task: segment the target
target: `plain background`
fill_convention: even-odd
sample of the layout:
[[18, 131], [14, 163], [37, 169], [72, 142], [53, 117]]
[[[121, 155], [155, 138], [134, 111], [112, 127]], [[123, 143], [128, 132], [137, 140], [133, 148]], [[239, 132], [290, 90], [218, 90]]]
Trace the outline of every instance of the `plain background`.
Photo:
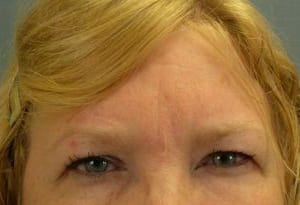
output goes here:
[[[277, 34], [282, 40], [283, 44], [287, 50], [289, 54], [296, 64], [299, 69], [300, 67], [300, 42], [299, 38], [300, 26], [300, 0], [251, 0], [269, 21]], [[8, 62], [10, 52], [13, 52], [13, 36], [15, 24], [15, 19], [18, 9], [25, 2], [27, 3], [33, 0], [0, 0], [0, 74], [5, 68]]]

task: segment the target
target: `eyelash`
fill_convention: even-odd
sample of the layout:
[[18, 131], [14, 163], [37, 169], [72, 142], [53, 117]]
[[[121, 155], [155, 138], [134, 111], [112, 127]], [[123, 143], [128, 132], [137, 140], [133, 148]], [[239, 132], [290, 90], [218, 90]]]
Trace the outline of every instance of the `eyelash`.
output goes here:
[[[245, 165], [249, 162], [254, 160], [255, 156], [256, 155], [247, 154], [243, 152], [232, 150], [226, 150], [228, 151], [220, 150], [214, 150], [214, 151], [206, 156], [200, 163], [196, 168], [196, 169], [200, 168], [204, 166], [208, 166], [213, 167], [220, 169], [224, 169], [237, 168], [241, 166]], [[212, 158], [219, 155], [230, 154], [235, 156], [236, 158], [240, 158], [240, 160], [235, 160], [238, 161], [236, 165], [230, 166], [221, 166], [219, 167], [214, 164], [213, 160], [215, 160]]]
[[[69, 162], [66, 166], [66, 170], [69, 171], [74, 171], [78, 173], [79, 174], [94, 177], [100, 177], [105, 174], [116, 171], [125, 170], [124, 165], [121, 160], [115, 157], [108, 155], [96, 155], [92, 153], [88, 153], [87, 157], [79, 157], [75, 155], [69, 157]], [[255, 155], [251, 155], [243, 153], [244, 152], [229, 150], [231, 151], [218, 150], [214, 150], [213, 152], [209, 154], [202, 160], [200, 162], [196, 167], [195, 170], [203, 167], [207, 167], [215, 169], [221, 169], [226, 170], [231, 169], [238, 168], [245, 165], [254, 159]], [[93, 172], [78, 170], [79, 165], [80, 166], [86, 166], [85, 162], [86, 163], [93, 161], [96, 162], [94, 161], [99, 160], [103, 162], [107, 162], [108, 166], [112, 166], [115, 167], [111, 170], [98, 172]], [[224, 154], [229, 154], [233, 155], [238, 158], [239, 156], [242, 160], [236, 165], [228, 166], [216, 166], [212, 158], [217, 156], [226, 155]]]
[[[88, 157], [80, 157], [76, 155], [73, 155], [69, 157], [69, 162], [66, 166], [66, 170], [69, 171], [74, 171], [78, 173], [78, 174], [90, 176], [97, 177], [104, 175], [106, 173], [116, 171], [124, 170], [124, 165], [121, 161], [121, 160], [113, 156], [107, 155], [98, 155], [89, 152], [87, 156]], [[95, 160], [99, 160], [107, 162], [110, 165], [108, 166], [113, 166], [115, 167], [114, 170], [106, 171], [104, 171], [100, 173], [93, 173], [91, 172], [78, 170], [79, 165], [83, 165], [88, 162], [95, 161]]]

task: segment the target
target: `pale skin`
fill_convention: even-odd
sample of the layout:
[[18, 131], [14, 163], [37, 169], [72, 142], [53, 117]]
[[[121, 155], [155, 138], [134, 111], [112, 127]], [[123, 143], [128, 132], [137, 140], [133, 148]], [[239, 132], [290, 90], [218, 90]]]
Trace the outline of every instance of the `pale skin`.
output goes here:
[[[25, 172], [23, 188], [23, 205], [30, 205], [125, 205], [235, 205], [283, 205], [283, 192], [281, 185], [283, 172], [276, 153], [271, 147], [272, 136], [268, 134], [270, 128], [263, 123], [261, 116], [250, 102], [254, 99], [246, 95], [242, 88], [235, 83], [229, 72], [244, 68], [223, 63], [201, 36], [187, 30], [175, 32], [154, 50], [137, 72], [124, 82], [105, 99], [82, 108], [67, 112], [55, 113], [48, 112], [47, 108], [33, 119], [30, 130], [30, 151]], [[82, 157], [87, 160], [71, 164], [70, 158], [75, 161]], [[104, 169], [99, 171], [98, 162]], [[233, 49], [227, 53], [234, 53]], [[218, 151], [216, 155], [211, 154]]]

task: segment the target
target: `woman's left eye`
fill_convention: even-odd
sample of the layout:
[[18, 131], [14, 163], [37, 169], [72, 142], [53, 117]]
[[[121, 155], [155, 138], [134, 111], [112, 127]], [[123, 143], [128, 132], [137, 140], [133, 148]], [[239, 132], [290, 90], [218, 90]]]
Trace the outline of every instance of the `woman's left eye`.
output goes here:
[[118, 166], [118, 160], [112, 157], [108, 156], [89, 156], [89, 157], [78, 159], [80, 158], [75, 159], [71, 159], [71, 162], [67, 169], [79, 172], [85, 174], [97, 175], [106, 173], [107, 172], [115, 171], [120, 169], [120, 166]]
[[208, 155], [202, 162], [200, 166], [212, 166], [218, 168], [232, 168], [244, 165], [254, 158], [253, 157], [253, 156], [245, 154], [240, 152], [230, 151], [217, 151]]

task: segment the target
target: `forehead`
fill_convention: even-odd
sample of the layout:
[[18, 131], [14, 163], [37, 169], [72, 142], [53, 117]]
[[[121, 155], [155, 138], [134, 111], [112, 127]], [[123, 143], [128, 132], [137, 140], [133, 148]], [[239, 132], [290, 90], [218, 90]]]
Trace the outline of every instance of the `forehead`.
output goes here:
[[180, 133], [189, 129], [214, 126], [218, 123], [250, 123], [254, 122], [260, 127], [261, 121], [251, 102], [260, 98], [251, 99], [243, 90], [233, 74], [238, 74], [239, 78], [251, 81], [234, 49], [220, 40], [214, 45], [221, 50], [226, 50], [225, 54], [231, 54], [227, 56], [220, 55], [215, 48], [197, 33], [191, 30], [178, 30], [165, 39], [151, 54], [141, 66], [127, 80], [123, 82], [103, 100], [72, 112], [71, 117], [67, 115], [60, 117], [47, 115], [45, 124], [67, 125], [74, 128], [94, 126], [126, 127], [126, 130], [135, 130], [135, 132], [146, 134], [149, 130], [164, 131], [170, 131]]
[[[79, 112], [74, 119], [73, 123], [86, 124], [93, 122], [98, 123], [106, 121], [111, 121], [131, 122], [134, 126], [139, 125], [144, 126], [152, 121], [158, 122], [159, 116], [168, 115], [174, 122], [180, 120], [180, 126], [184, 123], [192, 125], [197, 117], [197, 124], [204, 124], [209, 122], [208, 119], [219, 119], [226, 118], [226, 115], [231, 115], [231, 118], [245, 116], [250, 120], [254, 120], [257, 116], [253, 115], [253, 109], [251, 101], [263, 100], [258, 97], [255, 99], [249, 99], [249, 97], [237, 82], [235, 76], [238, 75], [240, 79], [247, 79], [252, 83], [234, 49], [226, 44], [220, 39], [214, 46], [227, 51], [223, 53], [231, 55], [225, 56], [215, 51], [215, 48], [197, 33], [191, 30], [180, 30], [171, 34], [162, 44], [158, 46], [132, 76], [124, 82], [103, 101], [92, 104]], [[232, 113], [236, 114], [234, 117]]]

